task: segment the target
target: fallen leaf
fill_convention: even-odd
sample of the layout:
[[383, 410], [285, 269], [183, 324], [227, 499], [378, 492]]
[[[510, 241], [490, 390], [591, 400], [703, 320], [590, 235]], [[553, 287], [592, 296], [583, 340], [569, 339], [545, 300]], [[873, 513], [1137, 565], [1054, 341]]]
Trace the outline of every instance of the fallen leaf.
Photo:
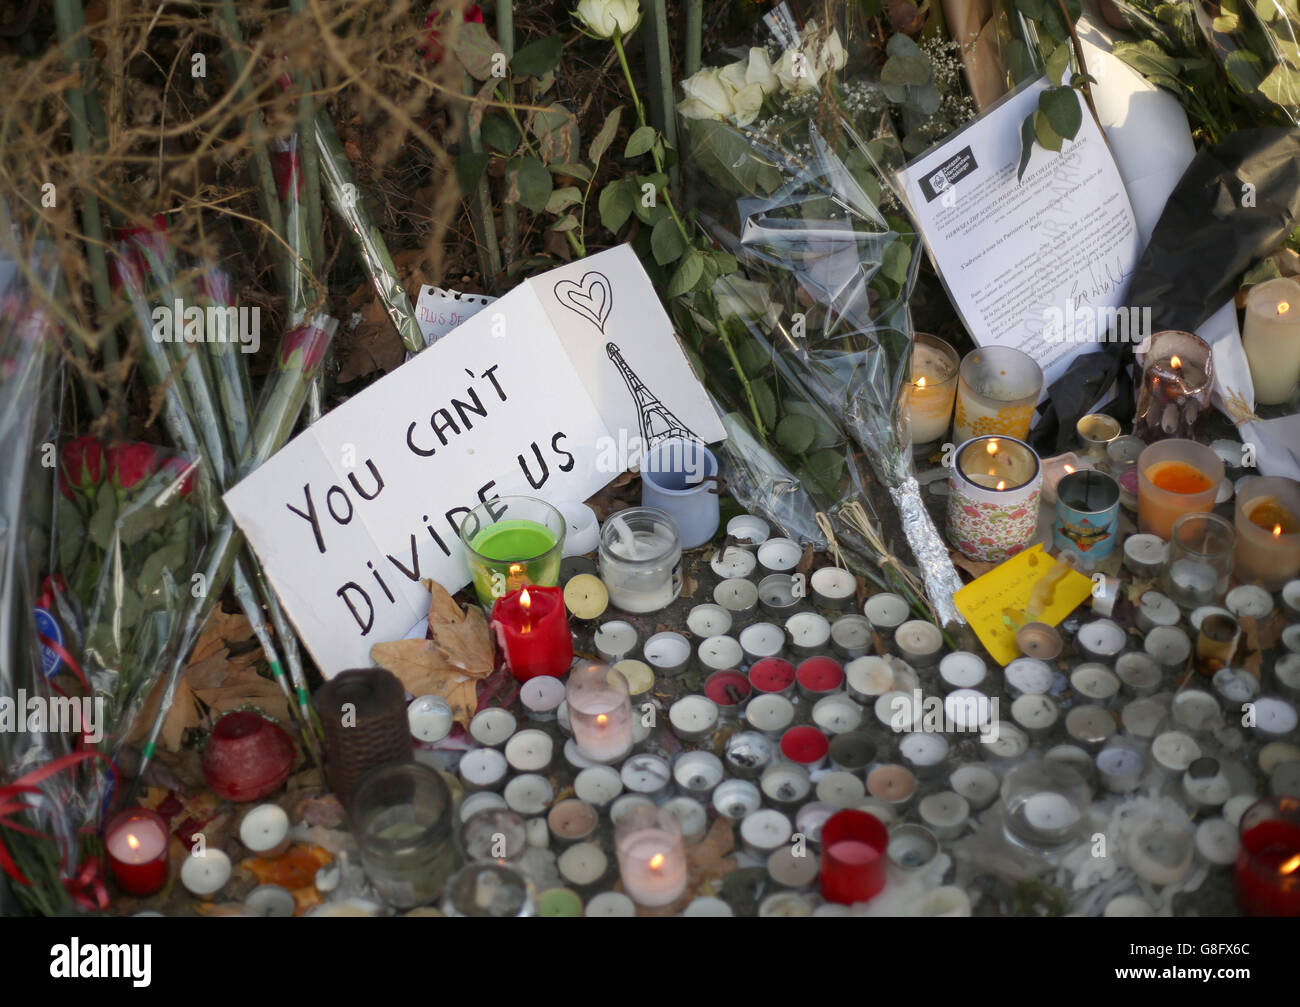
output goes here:
[[447, 662], [466, 674], [479, 679], [490, 674], [495, 666], [495, 655], [490, 631], [483, 611], [473, 607], [464, 615], [464, 621], [457, 623], [439, 623], [431, 626], [435, 645]]
[[998, 564], [975, 561], [970, 559], [959, 552], [952, 550], [950, 554], [954, 565], [970, 574], [973, 579], [977, 579], [995, 568]]
[[441, 681], [446, 674], [455, 672], [431, 640], [399, 640], [374, 644], [371, 649], [371, 658], [379, 666], [391, 672], [399, 679], [410, 694], [417, 696], [428, 694], [433, 684]]
[[442, 585], [430, 579], [424, 579], [421, 584], [431, 593], [431, 599], [428, 622], [431, 629], [436, 625], [442, 623], [460, 623], [466, 618], [466, 614]]
[[440, 693], [452, 708], [454, 721], [467, 728], [477, 711], [477, 690], [475, 680], [465, 677], [458, 682], [452, 685], [447, 692]]
[[260, 884], [276, 884], [292, 890], [313, 886], [316, 873], [322, 867], [334, 861], [333, 855], [318, 845], [294, 845], [278, 858], [249, 858], [241, 861], [240, 866], [254, 875]]

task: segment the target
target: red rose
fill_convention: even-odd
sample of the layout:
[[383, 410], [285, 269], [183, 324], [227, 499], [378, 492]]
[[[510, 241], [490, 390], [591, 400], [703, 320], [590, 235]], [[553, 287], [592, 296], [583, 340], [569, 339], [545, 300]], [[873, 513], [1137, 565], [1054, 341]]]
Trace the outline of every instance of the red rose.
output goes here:
[[104, 473], [104, 450], [99, 440], [87, 434], [65, 443], [62, 447], [59, 474], [59, 490], [68, 500], [74, 500], [74, 491], [90, 492], [102, 481]]
[[166, 217], [162, 213], [154, 215], [149, 224], [120, 228], [116, 232], [118, 242], [125, 246], [125, 255], [135, 271], [144, 274], [150, 271], [152, 261], [167, 262], [169, 252]]
[[271, 152], [272, 167], [278, 196], [282, 201], [286, 198], [292, 183], [296, 196], [301, 197], [303, 180], [299, 155], [297, 149], [291, 146], [281, 150]]
[[[424, 25], [426, 32], [425, 43], [417, 49], [423, 55], [426, 62], [440, 63], [445, 51], [440, 39], [440, 30], [435, 26], [438, 10], [432, 9], [427, 16]], [[478, 4], [470, 4], [462, 10], [462, 19], [464, 23], [484, 23], [484, 15]]]
[[[305, 372], [313, 370], [323, 358], [330, 341], [330, 333], [324, 328], [311, 322], [287, 332], [281, 341], [279, 357], [281, 370], [296, 367]], [[295, 354], [299, 355], [295, 361]]]
[[141, 442], [129, 442], [110, 448], [107, 453], [110, 473], [116, 486], [121, 489], [129, 489], [158, 470], [159, 458], [157, 449], [152, 445]]
[[181, 483], [180, 495], [184, 498], [188, 498], [192, 494], [198, 470], [198, 460], [174, 456], [165, 460], [162, 465], [162, 470], [173, 474]]

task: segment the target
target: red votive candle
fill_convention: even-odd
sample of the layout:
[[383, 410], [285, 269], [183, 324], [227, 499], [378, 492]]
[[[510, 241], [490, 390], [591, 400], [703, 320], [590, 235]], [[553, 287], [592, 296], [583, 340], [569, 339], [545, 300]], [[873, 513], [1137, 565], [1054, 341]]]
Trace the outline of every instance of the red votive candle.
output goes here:
[[842, 687], [845, 676], [841, 665], [833, 659], [825, 656], [815, 656], [804, 661], [797, 667], [796, 676], [800, 693], [805, 699], [816, 700], [835, 692]]
[[749, 670], [748, 677], [754, 689], [761, 693], [773, 693], [784, 694], [793, 687], [796, 675], [795, 667], [788, 661], [774, 656], [757, 661]]
[[124, 893], [141, 896], [152, 894], [165, 884], [168, 872], [168, 833], [166, 823], [155, 811], [141, 807], [133, 807], [122, 811], [109, 822], [105, 830], [104, 843], [111, 870], [119, 887]]
[[1237, 899], [1243, 913], [1252, 916], [1300, 917], [1300, 801], [1293, 798], [1265, 798], [1251, 807], [1242, 818], [1240, 840], [1235, 870]]
[[528, 585], [497, 599], [492, 608], [492, 626], [512, 675], [520, 682], [539, 676], [562, 677], [568, 671], [573, 659], [572, 641], [561, 588]]
[[888, 842], [888, 832], [884, 824], [872, 815], [856, 810], [841, 810], [826, 820], [822, 830], [821, 888], [823, 897], [829, 901], [844, 904], [867, 901], [880, 892], [886, 881], [886, 850]]
[[720, 707], [733, 707], [742, 704], [748, 699], [752, 689], [749, 679], [742, 672], [731, 670], [717, 671], [709, 676], [704, 685], [705, 695]]
[[789, 729], [782, 735], [780, 748], [785, 758], [810, 770], [817, 768], [826, 757], [829, 747], [829, 740], [818, 728], [810, 726], [797, 726]]

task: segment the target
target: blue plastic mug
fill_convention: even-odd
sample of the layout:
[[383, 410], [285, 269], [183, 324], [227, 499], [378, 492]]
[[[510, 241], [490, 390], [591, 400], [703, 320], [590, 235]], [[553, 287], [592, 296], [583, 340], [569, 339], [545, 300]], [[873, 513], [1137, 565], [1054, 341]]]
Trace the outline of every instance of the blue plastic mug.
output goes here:
[[670, 514], [679, 525], [682, 548], [689, 549], [702, 545], [712, 539], [720, 523], [717, 459], [702, 442], [680, 438], [672, 438], [657, 443], [647, 451], [641, 465], [642, 487], [642, 506], [658, 508]]

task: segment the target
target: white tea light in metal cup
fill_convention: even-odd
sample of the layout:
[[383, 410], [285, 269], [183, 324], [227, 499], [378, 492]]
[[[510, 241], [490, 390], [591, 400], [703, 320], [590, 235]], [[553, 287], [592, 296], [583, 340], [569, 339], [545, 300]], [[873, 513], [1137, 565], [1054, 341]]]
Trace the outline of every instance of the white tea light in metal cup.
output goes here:
[[788, 845], [793, 829], [790, 819], [779, 810], [771, 808], [761, 808], [751, 812], [741, 820], [739, 829], [741, 844], [745, 852], [763, 861], [775, 851]]
[[1116, 722], [1107, 709], [1097, 704], [1085, 704], [1071, 708], [1065, 717], [1065, 729], [1069, 740], [1090, 752], [1095, 754], [1117, 731]]
[[1281, 594], [1283, 605], [1291, 618], [1300, 617], [1300, 577], [1289, 581], [1282, 587]]
[[964, 763], [956, 768], [949, 776], [949, 784], [953, 791], [964, 797], [973, 810], [980, 811], [989, 805], [999, 796], [1000, 781], [996, 773], [982, 763]]
[[1211, 757], [1202, 756], [1191, 763], [1183, 775], [1182, 784], [1183, 795], [1191, 807], [1202, 812], [1220, 808], [1232, 794], [1232, 784], [1222, 770], [1219, 761]]
[[1105, 789], [1113, 793], [1128, 793], [1137, 789], [1141, 781], [1146, 762], [1141, 746], [1127, 739], [1120, 739], [1109, 744], [1096, 753], [1095, 764], [1098, 775]]
[[768, 875], [777, 886], [794, 891], [811, 891], [820, 878], [820, 859], [816, 853], [805, 849], [800, 855], [791, 843], [771, 853], [766, 862]]
[[471, 792], [479, 790], [497, 790], [501, 788], [509, 770], [509, 764], [505, 756], [496, 748], [477, 748], [465, 753], [460, 760], [458, 770], [462, 781], [467, 791]]
[[612, 802], [622, 793], [623, 785], [618, 771], [608, 766], [601, 765], [587, 768], [578, 773], [574, 780], [574, 791], [576, 797], [597, 807], [602, 807]]
[[528, 712], [529, 719], [538, 722], [549, 722], [556, 719], [556, 711], [565, 698], [566, 687], [562, 680], [553, 676], [533, 676], [520, 687], [520, 702]]
[[416, 697], [408, 706], [408, 721], [412, 736], [418, 741], [428, 744], [435, 744], [448, 736], [454, 725], [453, 710], [442, 696], [428, 694]]
[[609, 867], [609, 859], [599, 845], [589, 842], [582, 842], [571, 845], [556, 858], [556, 867], [561, 878], [580, 892], [598, 884], [606, 877]]
[[802, 598], [796, 594], [796, 582], [793, 575], [782, 573], [766, 575], [758, 584], [758, 593], [759, 605], [768, 616], [784, 619], [794, 612], [802, 603]]
[[762, 796], [757, 786], [746, 779], [727, 779], [720, 783], [711, 794], [711, 802], [716, 812], [722, 817], [734, 822], [739, 821], [754, 810], [761, 806]]
[[1093, 413], [1081, 417], [1076, 424], [1077, 437], [1087, 456], [1098, 462], [1105, 458], [1107, 447], [1123, 433], [1119, 421], [1112, 417], [1101, 413]]
[[957, 449], [951, 470], [946, 524], [948, 541], [967, 557], [982, 562], [1001, 563], [1029, 547], [1038, 534], [1038, 510], [1043, 478], [1039, 457], [1028, 444], [1011, 437], [985, 436], [966, 441]]
[[1003, 669], [1004, 682], [1008, 692], [1013, 698], [1023, 695], [1046, 694], [1051, 691], [1055, 678], [1055, 673], [1050, 665], [1037, 658], [1024, 657], [1015, 659]]
[[1176, 603], [1161, 592], [1148, 590], [1138, 599], [1136, 622], [1141, 631], [1148, 632], [1159, 626], [1176, 626], [1181, 620], [1181, 613]]
[[754, 553], [738, 546], [728, 546], [723, 549], [715, 552], [710, 559], [710, 568], [720, 579], [741, 578], [748, 578], [755, 570], [757, 563]]
[[819, 801], [830, 804], [839, 809], [854, 808], [866, 797], [865, 783], [860, 776], [840, 771], [829, 771], [820, 774], [816, 783], [815, 792]]
[[594, 646], [599, 656], [607, 663], [612, 665], [624, 659], [635, 651], [638, 641], [638, 634], [631, 624], [622, 620], [613, 620], [600, 624], [594, 635]]
[[808, 581], [815, 603], [821, 608], [836, 611], [840, 611], [848, 608], [855, 602], [857, 589], [857, 578], [849, 572], [838, 567], [830, 566], [813, 571]]
[[656, 508], [672, 516], [679, 528], [682, 548], [691, 549], [707, 543], [717, 531], [720, 519], [719, 510], [718, 463], [716, 458], [702, 442], [680, 438], [668, 438], [655, 444], [647, 450], [640, 464], [642, 507]]
[[1091, 621], [1081, 626], [1075, 638], [1075, 645], [1084, 654], [1093, 660], [1107, 662], [1113, 661], [1125, 648], [1127, 643], [1127, 635], [1122, 627], [1112, 620], [1103, 618]]
[[882, 592], [869, 597], [864, 604], [863, 611], [873, 628], [888, 640], [892, 642], [894, 630], [910, 618], [910, 607], [905, 599], [897, 594]]
[[721, 605], [705, 603], [693, 607], [687, 617], [687, 628], [693, 635], [703, 638], [729, 634], [733, 621], [731, 613]]
[[706, 797], [723, 780], [725, 773], [722, 761], [710, 751], [686, 751], [679, 754], [672, 767], [673, 778], [682, 793], [697, 798]]
[[653, 799], [668, 787], [672, 779], [672, 772], [668, 762], [659, 756], [652, 753], [641, 753], [628, 757], [621, 765], [620, 774], [625, 790], [631, 793], [641, 794]]
[[1160, 575], [1168, 560], [1169, 544], [1155, 534], [1138, 533], [1129, 536], [1125, 539], [1123, 549], [1125, 567], [1136, 577], [1154, 579]]
[[554, 790], [547, 778], [535, 773], [524, 773], [515, 776], [508, 781], [503, 791], [503, 795], [509, 809], [521, 815], [530, 817], [542, 814], [554, 798]]
[[1255, 718], [1253, 729], [1257, 736], [1269, 740], [1279, 740], [1295, 734], [1298, 719], [1296, 706], [1279, 697], [1271, 696], [1261, 696], [1255, 700], [1253, 707]]
[[731, 518], [726, 525], [726, 533], [729, 538], [733, 538], [738, 546], [751, 550], [755, 550], [770, 537], [770, 527], [766, 521], [756, 515], [742, 514]]
[[1248, 584], [1239, 586], [1226, 593], [1224, 604], [1232, 614], [1240, 618], [1248, 618], [1263, 619], [1270, 615], [1273, 609], [1273, 601], [1270, 593], [1257, 585]]
[[468, 793], [461, 802], [457, 812], [460, 824], [466, 822], [476, 814], [489, 809], [508, 810], [504, 797], [497, 793], [490, 791], [477, 791], [479, 792]]
[[739, 637], [739, 642], [746, 659], [751, 662], [759, 663], [765, 660], [778, 658], [784, 650], [787, 641], [785, 631], [779, 626], [771, 623], [762, 622], [751, 625], [742, 630]]
[[719, 671], [740, 668], [744, 659], [744, 653], [740, 644], [734, 637], [718, 635], [707, 638], [700, 643], [697, 649], [697, 653], [701, 666], [708, 671]]
[[1012, 719], [1032, 737], [1041, 740], [1057, 723], [1059, 716], [1059, 706], [1050, 696], [1038, 694], [1027, 694], [1019, 697], [1012, 702], [1010, 711]]
[[607, 589], [611, 603], [627, 613], [646, 613], [662, 610], [678, 597], [682, 586], [681, 552], [682, 546], [679, 530], [675, 521], [670, 515], [656, 508], [643, 507], [626, 509], [611, 515], [602, 525], [599, 549], [600, 576]]
[[794, 652], [801, 656], [810, 656], [818, 654], [827, 647], [830, 637], [830, 623], [825, 617], [815, 612], [806, 611], [793, 614], [785, 622], [785, 629]]
[[760, 567], [767, 573], [788, 573], [794, 570], [802, 558], [803, 550], [795, 541], [784, 537], [768, 539], [757, 548], [756, 555]]
[[804, 802], [812, 791], [812, 783], [807, 769], [797, 764], [782, 761], [774, 763], [766, 769], [760, 778], [760, 789], [768, 802], [778, 809], [794, 811]]
[[669, 631], [654, 634], [646, 642], [643, 648], [643, 655], [646, 661], [655, 671], [657, 675], [664, 677], [678, 676], [687, 670], [691, 662], [692, 649], [688, 640], [680, 634]]
[[633, 745], [633, 720], [628, 683], [624, 676], [605, 665], [593, 662], [582, 662], [571, 670], [566, 687], [566, 699], [573, 738], [583, 755], [595, 762], [607, 763], [616, 761], [626, 755]]
[[683, 741], [701, 741], [708, 737], [717, 727], [720, 715], [717, 705], [705, 696], [693, 695], [686, 695], [675, 701], [669, 709], [669, 718], [671, 729]]
[[943, 734], [924, 731], [916, 731], [904, 735], [899, 742], [899, 755], [905, 765], [919, 778], [929, 778], [939, 771], [950, 750], [950, 745]]
[[753, 696], [744, 711], [744, 719], [756, 730], [775, 736], [783, 732], [793, 721], [795, 714], [794, 705], [784, 696], [773, 693]]
[[698, 842], [706, 835], [710, 822], [707, 809], [699, 800], [687, 795], [678, 795], [665, 802], [663, 807], [677, 819], [685, 842], [691, 844]]
[[1134, 697], [1152, 696], [1161, 686], [1164, 678], [1163, 668], [1152, 657], [1144, 652], [1132, 651], [1121, 655], [1116, 659], [1115, 670], [1125, 692]]
[[1212, 731], [1221, 724], [1222, 716], [1219, 702], [1214, 695], [1204, 689], [1193, 687], [1183, 687], [1175, 694], [1171, 706], [1171, 714], [1175, 724], [1192, 732]]
[[1170, 715], [1168, 705], [1151, 698], [1138, 698], [1125, 705], [1121, 711], [1121, 722], [1127, 734], [1140, 739], [1153, 738], [1167, 722]]
[[1119, 484], [1110, 476], [1097, 470], [1088, 469], [1072, 472], [1063, 477], [1058, 484], [1053, 540], [1058, 550], [1067, 550], [1079, 557], [1083, 567], [1090, 568], [1110, 555], [1118, 539], [1120, 492]]
[[833, 649], [842, 657], [851, 659], [866, 655], [871, 651], [873, 644], [872, 626], [865, 616], [853, 613], [840, 616], [831, 625], [831, 641]]
[[1093, 754], [1078, 745], [1071, 743], [1063, 743], [1048, 748], [1043, 754], [1044, 759], [1051, 762], [1059, 762], [1075, 769], [1089, 781], [1090, 786], [1095, 775], [1095, 768]]
[[724, 750], [724, 760], [728, 771], [737, 778], [756, 779], [772, 761], [776, 747], [766, 735], [756, 731], [742, 731], [731, 735], [727, 740]]
[[566, 529], [563, 546], [563, 558], [583, 556], [593, 553], [597, 550], [599, 543], [599, 525], [595, 512], [584, 503], [575, 501], [565, 501], [554, 505], [564, 518]]
[[1120, 681], [1117, 675], [1106, 665], [1094, 661], [1079, 665], [1071, 674], [1070, 679], [1071, 687], [1075, 693], [1091, 701], [1103, 704], [1109, 703], [1119, 693]]
[[865, 731], [857, 731], [838, 735], [831, 740], [828, 752], [828, 759], [832, 769], [863, 775], [876, 760], [878, 750], [875, 741]]
[[970, 806], [964, 798], [952, 791], [942, 791], [925, 796], [919, 803], [917, 811], [922, 820], [938, 839], [945, 841], [954, 839], [963, 832], [969, 820]]
[[1144, 642], [1144, 650], [1155, 660], [1167, 669], [1176, 670], [1185, 666], [1192, 653], [1192, 644], [1186, 633], [1180, 627], [1160, 626], [1149, 631]]
[[474, 741], [487, 747], [500, 747], [514, 734], [517, 725], [515, 717], [506, 710], [500, 708], [490, 707], [479, 711], [470, 722], [469, 732]]
[[550, 735], [540, 729], [525, 729], [514, 734], [505, 745], [504, 754], [511, 767], [519, 772], [540, 772], [550, 767], [554, 754], [554, 743]]
[[752, 616], [759, 603], [759, 588], [753, 581], [732, 578], [721, 582], [714, 588], [713, 595], [714, 602], [724, 608], [732, 614], [734, 620], [738, 622]]
[[811, 712], [812, 723], [830, 737], [855, 731], [862, 723], [863, 709], [842, 693], [828, 696], [816, 701]]
[[918, 668], [929, 667], [938, 663], [943, 647], [943, 636], [939, 628], [932, 623], [922, 620], [909, 620], [901, 625], [895, 630], [894, 639], [899, 652], [909, 663]]
[[1117, 577], [1101, 574], [1098, 579], [1094, 581], [1094, 586], [1090, 600], [1090, 606], [1095, 614], [1102, 617], [1111, 617], [1120, 598], [1123, 582]]
[[850, 697], [859, 703], [873, 704], [878, 697], [894, 689], [895, 675], [894, 669], [886, 658], [878, 656], [863, 656], [849, 661], [845, 666], [846, 689]]
[[[1293, 701], [1300, 698], [1300, 652], [1292, 651], [1277, 658], [1272, 671], [1272, 683], [1277, 693]], [[1289, 628], [1297, 631], [1296, 636], [1300, 639], [1300, 624]]]

